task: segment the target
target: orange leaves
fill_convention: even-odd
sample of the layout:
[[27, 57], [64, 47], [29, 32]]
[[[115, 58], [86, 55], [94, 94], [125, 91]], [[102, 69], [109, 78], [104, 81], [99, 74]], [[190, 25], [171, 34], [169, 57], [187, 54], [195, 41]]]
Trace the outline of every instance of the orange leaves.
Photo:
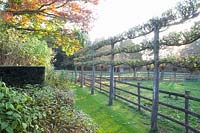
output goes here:
[[71, 6], [72, 10], [79, 13], [81, 10], [80, 5], [76, 4], [78, 3], [72, 2], [74, 3], [70, 3], [70, 8]]
[[60, 46], [64, 46], [65, 51], [68, 51], [70, 54], [79, 49], [83, 45], [82, 42], [77, 39], [75, 34], [73, 34], [73, 29], [80, 29], [87, 32], [89, 29], [89, 23], [91, 20], [92, 9], [92, 5], [98, 4], [98, 0], [6, 0], [7, 6], [3, 9], [2, 14], [3, 21], [7, 24], [21, 30], [26, 30], [37, 36], [43, 36], [41, 37], [52, 36], [52, 45]]
[[37, 9], [38, 2], [37, 4], [38, 0], [23, 0], [23, 4], [21, 4], [25, 7], [23, 8], [29, 9], [33, 9], [31, 10], [36, 9]]
[[11, 21], [13, 17], [12, 13], [8, 12], [3, 12], [2, 15], [3, 20], [6, 22], [7, 22]]
[[20, 20], [24, 18], [23, 15], [25, 15], [34, 16], [35, 18], [29, 21], [40, 22], [42, 21], [56, 18], [65, 22], [72, 23], [81, 29], [85, 30], [86, 32], [89, 28], [88, 27], [88, 23], [89, 23], [92, 17], [91, 16], [91, 8], [90, 10], [91, 5], [98, 4], [98, 0], [75, 0], [77, 1], [71, 0], [8, 0], [7, 2], [9, 6], [5, 8], [5, 12], [9, 13], [4, 15], [5, 21], [7, 21], [12, 18], [12, 14], [8, 14], [13, 12], [13, 16], [21, 16], [19, 17], [14, 17], [16, 18], [20, 18], [18, 24], [22, 21], [24, 22], [28, 20]]

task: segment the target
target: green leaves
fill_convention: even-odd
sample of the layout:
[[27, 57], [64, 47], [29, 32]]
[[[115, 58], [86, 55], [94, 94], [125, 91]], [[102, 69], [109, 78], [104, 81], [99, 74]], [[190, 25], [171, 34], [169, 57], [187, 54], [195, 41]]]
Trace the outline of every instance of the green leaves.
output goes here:
[[13, 128], [9, 125], [10, 124], [6, 122], [2, 122], [1, 125], [1, 130], [0, 131], [6, 131], [8, 133], [13, 133]]
[[3, 130], [7, 128], [9, 124], [6, 122], [1, 122], [1, 130]]
[[28, 126], [26, 123], [22, 123], [23, 128], [26, 129]]
[[33, 66], [37, 65], [42, 66], [50, 66], [50, 62], [52, 57], [52, 52], [50, 48], [48, 48], [47, 42], [39, 40], [38, 38], [28, 34], [25, 35], [23, 32], [17, 31], [14, 29], [10, 29], [5, 32], [1, 32], [0, 35], [0, 40], [1, 38], [0, 45], [0, 52], [1, 50], [0, 57], [0, 64], [3, 65], [7, 64], [8, 65], [24, 65], [28, 66], [32, 65]]
[[5, 113], [8, 115], [13, 115], [13, 111], [9, 111]]
[[0, 132], [6, 132], [10, 133], [15, 132], [22, 132], [27, 131], [27, 128], [31, 126], [33, 123], [33, 118], [35, 115], [38, 119], [38, 112], [37, 108], [31, 108], [30, 105], [33, 104], [33, 101], [27, 99], [32, 99], [27, 95], [25, 95], [9, 88], [5, 86], [5, 84], [1, 82], [0, 83], [0, 98], [2, 103], [0, 105], [0, 119], [1, 127]]
[[[28, 85], [24, 87], [24, 89], [20, 88], [16, 89], [17, 88], [10, 88], [6, 87], [4, 83], [0, 82], [0, 96], [1, 100], [0, 107], [0, 132], [6, 132], [10, 133], [15, 132], [29, 132], [34, 130], [36, 132], [47, 132], [51, 130], [52, 132], [64, 131], [68, 132], [72, 130], [76, 130], [76, 132], [87, 131], [93, 132], [97, 128], [88, 117], [82, 112], [75, 110], [74, 105], [74, 97], [72, 92], [68, 90], [65, 77], [65, 73], [61, 73], [60, 76], [54, 73], [51, 75], [49, 75], [52, 79], [50, 86], [46, 86], [42, 87], [42, 88], [36, 85]], [[52, 130], [52, 126], [54, 127]]]
[[5, 105], [6, 110], [15, 110], [15, 109], [12, 103], [7, 102]]

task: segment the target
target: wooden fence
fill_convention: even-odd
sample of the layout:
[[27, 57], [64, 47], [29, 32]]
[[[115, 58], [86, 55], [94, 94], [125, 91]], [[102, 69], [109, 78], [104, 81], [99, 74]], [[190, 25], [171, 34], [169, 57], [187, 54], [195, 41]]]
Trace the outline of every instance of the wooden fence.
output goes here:
[[[115, 78], [114, 83], [114, 98], [116, 98], [136, 106], [139, 111], [143, 109], [145, 111], [151, 112], [152, 111], [151, 107], [152, 103], [152, 98], [142, 95], [143, 90], [148, 91], [151, 93], [153, 92], [153, 89], [148, 87], [143, 86], [139, 83], [135, 84], [127, 82], [122, 81]], [[170, 96], [168, 97], [173, 97], [173, 95], [176, 99], [181, 98], [182, 98], [184, 103], [184, 107], [181, 107], [167, 103], [162, 101], [158, 101], [159, 107], [162, 106], [175, 110], [177, 110], [183, 113], [184, 115], [183, 121], [181, 121], [160, 112], [157, 114], [165, 119], [173, 122], [184, 127], [185, 132], [187, 133], [190, 131], [197, 133], [200, 133], [200, 127], [196, 128], [192, 126], [190, 121], [190, 117], [194, 117], [194, 118], [199, 120], [200, 123], [200, 113], [192, 111], [191, 111], [190, 107], [190, 103], [194, 101], [194, 102], [198, 102], [199, 105], [200, 103], [200, 98], [198, 98], [191, 96], [189, 91], [185, 91], [185, 94], [181, 94], [173, 92], [171, 92], [163, 90], [159, 90], [159, 95], [160, 95], [164, 94]], [[74, 79], [76, 80], [81, 83], [80, 84], [81, 86], [85, 85], [94, 88], [94, 87], [101, 92], [108, 93], [109, 95], [109, 86], [110, 88], [109, 81], [109, 77], [103, 77], [102, 74], [98, 75], [96, 75], [94, 79], [92, 75], [87, 74], [79, 73], [78, 79]], [[120, 87], [124, 85], [129, 86], [135, 90], [137, 91], [134, 91], [136, 92], [127, 90], [122, 87]], [[125, 96], [122, 95], [125, 94], [129, 95], [129, 97], [133, 97], [133, 99], [131, 99]], [[144, 100], [146, 101], [148, 102], [144, 102]]]
[[[118, 80], [122, 80], [126, 81], [125, 80], [129, 81], [134, 80], [152, 80], [153, 78], [153, 73], [152, 71], [148, 72], [144, 71], [138, 71], [134, 74], [131, 72], [115, 72], [115, 78], [117, 78]], [[164, 72], [164, 74], [160, 74], [160, 80], [165, 81], [200, 81], [200, 76], [198, 75], [187, 73], [180, 73], [176, 72], [178, 73], [168, 72]], [[95, 71], [95, 75], [99, 76], [102, 75], [104, 77], [108, 77], [110, 76], [108, 72], [106, 71]], [[84, 71], [85, 74], [91, 74], [91, 71]], [[74, 72], [71, 72], [71, 75], [74, 75]], [[81, 72], [80, 70], [79, 72]]]

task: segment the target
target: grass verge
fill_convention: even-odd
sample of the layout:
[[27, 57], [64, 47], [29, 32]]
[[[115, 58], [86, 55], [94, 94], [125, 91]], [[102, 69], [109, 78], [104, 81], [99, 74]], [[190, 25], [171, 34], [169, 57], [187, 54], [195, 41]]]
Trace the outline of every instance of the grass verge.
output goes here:
[[95, 122], [99, 125], [99, 129], [98, 132], [101, 133], [147, 133], [150, 131], [149, 127], [150, 127], [149, 123], [149, 119], [145, 118], [146, 117], [136, 110], [128, 107], [120, 102], [116, 101], [114, 101], [114, 105], [112, 106], [108, 106], [108, 97], [98, 92], [95, 92], [95, 95], [90, 96], [90, 92], [88, 87], [81, 88], [76, 85], [71, 85], [72, 90], [73, 89], [74, 93], [76, 96], [76, 103], [75, 105], [77, 108], [82, 110], [93, 118]]

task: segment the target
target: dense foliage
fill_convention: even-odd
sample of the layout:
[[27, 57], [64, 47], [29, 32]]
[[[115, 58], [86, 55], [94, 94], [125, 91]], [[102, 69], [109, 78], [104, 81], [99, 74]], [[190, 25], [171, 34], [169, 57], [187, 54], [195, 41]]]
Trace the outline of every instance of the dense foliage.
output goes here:
[[74, 68], [74, 64], [73, 60], [74, 56], [73, 55], [69, 56], [66, 55], [61, 49], [62, 48], [58, 48], [54, 51], [56, 51], [56, 56], [55, 54], [53, 64], [56, 70], [57, 69], [63, 69], [72, 70]]
[[12, 28], [28, 33], [41, 38], [41, 37], [47, 41], [51, 40], [51, 46], [62, 46], [62, 48], [67, 54], [71, 54], [75, 51], [82, 47], [85, 42], [83, 35], [83, 32], [87, 32], [89, 29], [89, 23], [92, 19], [92, 7], [97, 4], [98, 4], [98, 0], [75, 0], [77, 1], [71, 0], [33, 0], [0, 0], [0, 24], [2, 29], [5, 30]]
[[0, 82], [0, 101], [1, 99], [0, 108], [0, 114], [1, 132], [24, 132], [35, 129], [36, 129], [37, 132], [39, 127], [35, 122], [36, 122], [38, 118], [42, 118], [44, 114], [41, 111], [40, 113], [39, 107], [35, 106], [34, 107], [35, 102], [32, 98], [25, 93], [20, 93], [7, 87], [6, 86], [4, 83]]
[[31, 66], [29, 65], [36, 66], [34, 65], [45, 66], [50, 66], [50, 62], [52, 57], [52, 52], [50, 48], [48, 48], [47, 43], [44, 41], [38, 39], [37, 37], [31, 36], [26, 35], [19, 31], [14, 30], [13, 28], [6, 31], [0, 33], [0, 40], [1, 38], [0, 45], [0, 65], [26, 65]]
[[[17, 132], [76, 132], [96, 132], [97, 126], [93, 122], [86, 114], [79, 110], [76, 110], [74, 106], [74, 98], [73, 94], [66, 86], [66, 81], [62, 74], [53, 75], [56, 74], [52, 71], [49, 76], [51, 79], [47, 77], [49, 80], [48, 84], [42, 87], [37, 85], [28, 85], [22, 88], [8, 88], [4, 83], [0, 82], [0, 123], [1, 129], [0, 127], [0, 132], [10, 132], [8, 133]], [[61, 84], [65, 82], [65, 84]]]

